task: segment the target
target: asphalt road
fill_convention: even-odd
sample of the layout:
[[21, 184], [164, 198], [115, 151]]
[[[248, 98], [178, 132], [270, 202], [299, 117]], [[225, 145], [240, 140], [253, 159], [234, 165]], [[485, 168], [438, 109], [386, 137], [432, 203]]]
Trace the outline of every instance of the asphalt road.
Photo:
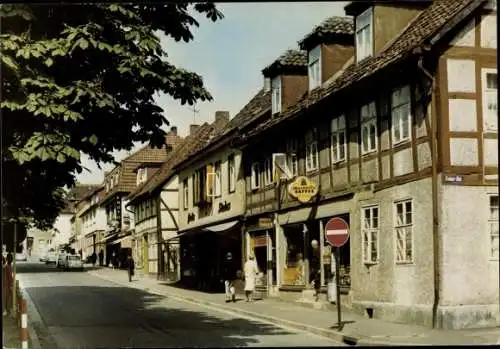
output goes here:
[[342, 344], [311, 334], [287, 329], [214, 310], [197, 305], [146, 293], [139, 290], [115, 284], [84, 272], [60, 272], [53, 266], [30, 262], [17, 264], [18, 276], [35, 305], [42, 321], [31, 321], [43, 349], [146, 347], [230, 347], [255, 346], [342, 346]]

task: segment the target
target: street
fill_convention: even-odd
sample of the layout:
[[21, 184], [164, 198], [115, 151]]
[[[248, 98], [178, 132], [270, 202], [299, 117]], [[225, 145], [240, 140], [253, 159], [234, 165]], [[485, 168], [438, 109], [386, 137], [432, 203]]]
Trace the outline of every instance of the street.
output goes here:
[[[199, 347], [272, 346], [333, 346], [342, 344], [308, 333], [285, 329], [201, 306], [151, 294], [135, 289], [121, 286], [83, 272], [59, 272], [55, 266], [29, 262], [17, 264], [18, 278], [35, 304], [43, 323], [31, 322], [38, 336], [42, 348], [93, 348], [104, 347], [108, 348], [127, 347]], [[126, 280], [126, 271], [122, 275]]]

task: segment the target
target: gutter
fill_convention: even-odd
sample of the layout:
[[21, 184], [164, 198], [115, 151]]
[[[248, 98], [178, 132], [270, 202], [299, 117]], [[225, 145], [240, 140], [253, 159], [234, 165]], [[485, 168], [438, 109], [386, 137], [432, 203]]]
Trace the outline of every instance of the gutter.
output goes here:
[[[437, 116], [434, 109], [431, 105], [431, 151], [432, 173], [432, 205], [433, 225], [432, 224], [433, 245], [434, 297], [432, 311], [432, 326], [435, 330], [438, 324], [437, 313], [440, 300], [440, 290], [441, 286], [440, 273], [440, 254], [441, 244], [439, 230], [438, 190], [438, 186], [437, 141]], [[435, 103], [436, 90], [436, 83], [435, 78], [423, 67], [423, 56], [421, 53], [417, 65], [419, 69], [432, 83], [431, 91], [432, 95], [431, 103]]]

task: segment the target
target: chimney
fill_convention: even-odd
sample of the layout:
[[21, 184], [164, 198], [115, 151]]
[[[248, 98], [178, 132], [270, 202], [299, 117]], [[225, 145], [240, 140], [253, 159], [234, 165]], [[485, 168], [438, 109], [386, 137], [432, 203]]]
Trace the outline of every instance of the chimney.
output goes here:
[[189, 135], [191, 135], [191, 136], [195, 134], [198, 130], [200, 126], [201, 125], [191, 124], [189, 128]]
[[177, 128], [176, 126], [172, 126], [169, 132], [167, 133], [173, 135], [175, 135], [176, 137], [177, 133]]
[[182, 137], [178, 136], [177, 131], [177, 127], [173, 126], [167, 133], [165, 136], [165, 142], [167, 151], [170, 151], [176, 148], [182, 141]]
[[271, 79], [269, 77], [265, 77], [264, 75], [264, 92], [269, 92], [271, 88]]
[[227, 111], [216, 111], [215, 114], [215, 122], [223, 124], [229, 122], [230, 117], [230, 113]]

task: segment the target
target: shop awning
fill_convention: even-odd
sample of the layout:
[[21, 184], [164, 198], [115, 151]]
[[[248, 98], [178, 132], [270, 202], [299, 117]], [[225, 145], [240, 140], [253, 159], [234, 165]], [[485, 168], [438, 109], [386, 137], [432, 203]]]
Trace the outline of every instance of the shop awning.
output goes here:
[[117, 232], [115, 233], [114, 233], [105, 237], [101, 240], [95, 243], [103, 243], [113, 238], [117, 235], [118, 235], [118, 232]]
[[132, 237], [131, 235], [127, 235], [127, 236], [120, 238], [112, 242], [111, 244], [115, 244], [122, 243], [122, 246], [120, 247], [124, 248], [131, 247], [131, 241]]
[[[185, 235], [187, 235], [187, 232], [183, 232], [183, 233], [178, 234], [175, 236], [173, 236], [164, 240], [165, 243], [168, 243]], [[158, 244], [164, 243], [162, 242], [158, 242]]]
[[236, 226], [240, 221], [238, 220], [234, 220], [228, 222], [216, 225], [210, 226], [203, 228], [203, 230], [214, 232], [223, 232], [228, 230]]

